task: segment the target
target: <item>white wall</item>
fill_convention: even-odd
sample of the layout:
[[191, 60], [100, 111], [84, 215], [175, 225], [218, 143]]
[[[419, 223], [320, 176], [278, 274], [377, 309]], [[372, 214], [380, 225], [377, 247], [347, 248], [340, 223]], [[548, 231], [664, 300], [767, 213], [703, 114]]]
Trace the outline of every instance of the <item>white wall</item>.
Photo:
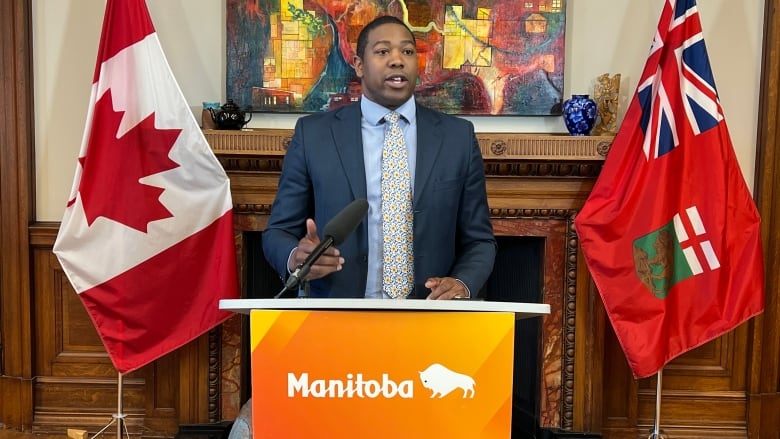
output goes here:
[[[36, 199], [37, 221], [60, 221], [70, 189], [82, 136], [106, 0], [33, 0], [35, 110], [36, 138]], [[564, 97], [576, 93], [592, 93], [596, 76], [607, 73], [622, 73], [620, 120], [636, 87], [660, 16], [663, 0], [566, 0], [567, 16], [565, 80]], [[762, 38], [764, 0], [699, 0], [698, 4], [711, 63], [725, 115], [745, 178], [753, 186]], [[225, 0], [147, 0], [151, 15], [167, 57], [178, 82], [193, 110], [199, 116], [202, 101], [225, 101]], [[468, 117], [481, 132], [566, 132], [560, 117]], [[292, 128], [297, 116], [256, 114], [249, 127]]]

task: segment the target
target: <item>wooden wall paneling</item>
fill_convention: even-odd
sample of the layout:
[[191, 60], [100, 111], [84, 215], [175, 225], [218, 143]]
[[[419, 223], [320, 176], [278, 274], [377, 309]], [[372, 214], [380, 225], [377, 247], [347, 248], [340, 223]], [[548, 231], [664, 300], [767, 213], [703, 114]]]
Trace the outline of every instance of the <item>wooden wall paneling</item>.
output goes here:
[[[664, 368], [662, 405], [660, 419], [662, 428], [672, 437], [681, 437], [684, 433], [705, 436], [707, 432], [718, 431], [719, 437], [746, 437], [747, 427], [747, 377], [749, 350], [752, 335], [751, 324], [747, 323], [715, 340], [676, 358]], [[636, 437], [636, 434], [646, 433], [654, 421], [655, 409], [656, 377], [637, 380], [633, 379], [622, 350], [608, 321], [604, 334], [604, 354], [603, 361], [604, 391], [602, 427], [606, 438]]]
[[[738, 328], [717, 339], [679, 357], [664, 368], [661, 421], [664, 429], [673, 437], [681, 435], [683, 431], [717, 431], [720, 437], [745, 437], [747, 429], [747, 393], [746, 384], [747, 362], [748, 325], [743, 325]], [[639, 420], [646, 425], [651, 424], [655, 415], [655, 400], [656, 378], [639, 380]]]
[[780, 411], [780, 345], [777, 341], [780, 337], [780, 273], [776, 268], [780, 262], [780, 71], [780, 0], [766, 0], [764, 8], [764, 39], [759, 114], [755, 193], [762, 220], [762, 229], [765, 263], [765, 285], [766, 293], [765, 312], [755, 320], [750, 355], [749, 386], [749, 431], [752, 438], [780, 438], [777, 415]]
[[[604, 342], [604, 354], [600, 365], [594, 365], [603, 369], [604, 383], [602, 406], [602, 432], [605, 438], [611, 438], [636, 437], [637, 432], [635, 428], [637, 424], [638, 398], [638, 383], [632, 376], [625, 357], [610, 323], [607, 321], [602, 335]], [[624, 436], [619, 433], [628, 431], [632, 435]]]
[[145, 396], [143, 429], [147, 436], [154, 432], [158, 434], [168, 434], [178, 429], [178, 415], [177, 411], [178, 403], [177, 395], [178, 383], [177, 377], [178, 361], [178, 351], [163, 357], [143, 368], [145, 380], [144, 392]]
[[[170, 433], [177, 431], [180, 425], [205, 423], [218, 421], [216, 412], [219, 398], [210, 400], [209, 396], [218, 395], [217, 391], [209, 387], [210, 360], [213, 349], [211, 340], [214, 330], [145, 367], [147, 372], [145, 429], [151, 432]], [[184, 312], [187, 310], [173, 310], [173, 312]]]
[[[65, 428], [84, 428], [94, 433], [112, 420], [111, 415], [117, 412], [117, 374], [83, 305], [67, 279], [51, 249], [58, 230], [58, 225], [54, 223], [40, 223], [30, 228], [30, 242], [32, 265], [33, 302], [34, 340], [32, 347], [34, 354], [33, 372], [36, 377], [34, 400], [32, 430], [37, 433], [62, 433]], [[126, 422], [130, 431], [139, 432], [143, 424], [144, 379], [137, 372], [123, 377], [123, 412], [127, 415]]]
[[32, 421], [33, 393], [34, 380], [32, 371], [30, 345], [33, 336], [32, 332], [30, 290], [30, 273], [27, 226], [34, 218], [34, 183], [32, 69], [32, 39], [30, 1], [5, 1], [0, 3], [0, 67], [0, 100], [4, 109], [0, 114], [0, 396], [0, 422], [15, 429], [29, 429]]
[[577, 268], [577, 278], [581, 280], [576, 287], [576, 304], [577, 310], [576, 333], [581, 335], [575, 339], [575, 376], [580, 377], [574, 393], [574, 406], [580, 409], [575, 411], [574, 426], [574, 431], [597, 432], [602, 430], [605, 377], [602, 363], [604, 356], [604, 338], [605, 324], [609, 325], [599, 294], [592, 281], [581, 249], [577, 245], [578, 249]]
[[[178, 394], [178, 407], [180, 407], [179, 419], [180, 423], [191, 424], [209, 421], [209, 366], [208, 361], [200, 361], [209, 357], [209, 334], [207, 333], [175, 352], [185, 361], [179, 361]], [[218, 419], [211, 419], [215, 423]]]
[[[36, 433], [63, 433], [65, 428], [82, 428], [94, 433], [108, 423], [117, 411], [117, 374], [82, 303], [68, 281], [51, 249], [59, 229], [57, 223], [39, 223], [30, 227], [32, 256], [33, 290], [35, 332], [33, 373], [36, 377], [31, 428]], [[219, 421], [219, 397], [212, 367], [217, 350], [211, 332], [138, 370], [123, 377], [123, 409], [130, 433], [148, 436], [173, 436], [182, 424], [194, 424]]]

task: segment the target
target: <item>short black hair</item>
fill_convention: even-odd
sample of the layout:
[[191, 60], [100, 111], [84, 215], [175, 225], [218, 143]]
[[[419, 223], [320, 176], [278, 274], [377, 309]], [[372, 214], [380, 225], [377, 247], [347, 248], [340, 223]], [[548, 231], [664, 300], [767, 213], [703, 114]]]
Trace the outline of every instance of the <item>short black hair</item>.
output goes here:
[[363, 27], [359, 34], [357, 42], [357, 55], [362, 59], [364, 55], [366, 47], [368, 43], [368, 34], [374, 29], [385, 24], [398, 24], [406, 28], [411, 36], [413, 42], [416, 46], [416, 40], [413, 33], [404, 21], [394, 16], [388, 15], [383, 15], [377, 17]]

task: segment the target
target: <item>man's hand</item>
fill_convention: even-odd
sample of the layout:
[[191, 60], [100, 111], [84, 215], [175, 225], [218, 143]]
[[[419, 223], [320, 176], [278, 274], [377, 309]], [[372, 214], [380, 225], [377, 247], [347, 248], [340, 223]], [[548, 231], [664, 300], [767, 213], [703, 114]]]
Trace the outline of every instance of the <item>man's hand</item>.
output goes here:
[[425, 287], [431, 289], [431, 293], [425, 298], [428, 300], [456, 299], [465, 299], [469, 298], [469, 293], [464, 284], [460, 281], [451, 277], [437, 277], [435, 278], [429, 278], [425, 283]]
[[[306, 219], [307, 234], [299, 242], [298, 246], [294, 251], [292, 256], [288, 262], [288, 269], [293, 272], [296, 267], [305, 261], [320, 242], [317, 232], [317, 228], [313, 219]], [[306, 278], [308, 280], [317, 279], [325, 276], [335, 271], [340, 271], [345, 261], [340, 255], [339, 250], [334, 247], [330, 247], [316, 260]]]

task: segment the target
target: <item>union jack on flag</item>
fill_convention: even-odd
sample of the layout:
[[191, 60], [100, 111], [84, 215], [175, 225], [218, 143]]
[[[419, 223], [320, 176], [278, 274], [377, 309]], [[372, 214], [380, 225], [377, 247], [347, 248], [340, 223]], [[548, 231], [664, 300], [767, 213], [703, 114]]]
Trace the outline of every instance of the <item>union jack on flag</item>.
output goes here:
[[695, 136], [715, 127], [723, 118], [712, 73], [695, 2], [677, 1], [672, 8], [664, 8], [660, 24], [670, 23], [668, 27], [659, 24], [646, 65], [637, 89], [637, 95], [642, 112], [640, 125], [645, 135], [643, 150], [647, 160], [654, 159], [666, 154], [679, 145], [679, 133], [686, 123]]

